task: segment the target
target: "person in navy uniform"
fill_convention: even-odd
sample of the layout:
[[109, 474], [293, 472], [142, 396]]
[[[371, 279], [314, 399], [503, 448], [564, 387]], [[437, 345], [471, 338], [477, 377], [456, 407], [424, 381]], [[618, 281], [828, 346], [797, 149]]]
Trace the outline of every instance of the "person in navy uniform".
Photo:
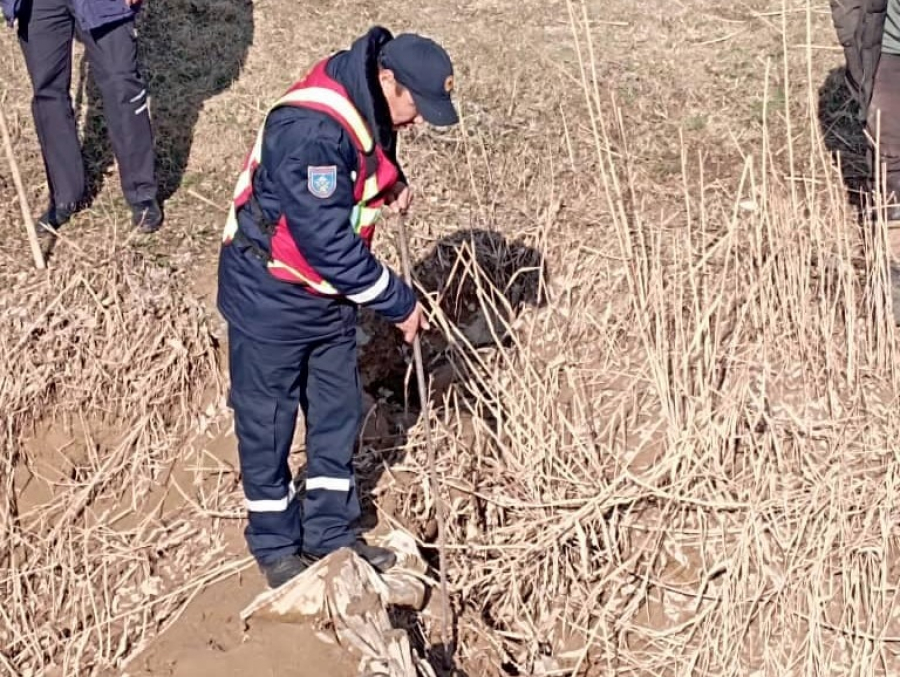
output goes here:
[[[408, 343], [429, 325], [412, 289], [370, 249], [375, 226], [386, 216], [408, 210], [411, 193], [397, 160], [397, 130], [425, 122], [441, 127], [459, 121], [451, 99], [453, 68], [447, 52], [432, 40], [416, 34], [393, 35], [384, 27], [375, 27], [348, 47], [320, 61], [271, 108], [238, 178], [219, 257], [217, 305], [228, 323], [230, 391], [248, 517], [245, 538], [270, 587], [278, 587], [321, 557], [342, 547], [350, 547], [381, 572], [395, 563], [393, 552], [364, 543], [356, 525], [361, 512], [351, 461], [362, 418], [356, 335], [358, 306], [368, 307], [399, 328]], [[287, 461], [299, 408], [305, 417], [307, 461], [304, 498], [301, 510]]]
[[38, 218], [42, 233], [52, 232], [67, 222], [83, 203], [85, 189], [85, 173], [70, 96], [73, 36], [82, 42], [96, 83], [102, 94], [104, 115], [119, 170], [123, 193], [131, 208], [133, 226], [144, 232], [153, 232], [161, 226], [163, 217], [157, 198], [154, 144], [148, 107], [147, 88], [138, 66], [136, 36], [134, 22], [141, 0], [0, 0], [0, 5], [8, 25], [17, 25], [19, 41], [33, 88], [32, 113], [43, 157], [50, 195], [50, 205]]

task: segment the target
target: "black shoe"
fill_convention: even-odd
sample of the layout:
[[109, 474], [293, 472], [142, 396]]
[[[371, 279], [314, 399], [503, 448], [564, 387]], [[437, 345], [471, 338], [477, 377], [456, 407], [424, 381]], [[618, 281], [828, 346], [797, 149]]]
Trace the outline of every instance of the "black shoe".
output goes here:
[[291, 554], [265, 564], [260, 564], [259, 566], [266, 578], [269, 587], [273, 589], [282, 586], [290, 580], [302, 573], [314, 563], [313, 559], [301, 554]]
[[47, 210], [36, 219], [36, 228], [38, 236], [42, 238], [50, 238], [54, 237], [57, 230], [68, 222], [77, 210], [77, 204], [69, 204], [55, 205], [51, 203]]
[[[384, 573], [396, 564], [396, 556], [394, 552], [388, 549], [367, 544], [364, 540], [359, 539], [352, 544], [347, 546], [379, 572]], [[317, 555], [304, 552], [302, 556], [316, 560], [320, 559], [326, 555]]]
[[350, 546], [353, 551], [379, 572], [384, 573], [396, 564], [396, 556], [394, 552], [386, 548], [370, 545], [360, 538]]
[[154, 199], [142, 201], [132, 205], [132, 223], [135, 228], [141, 232], [146, 233], [152, 233], [158, 230], [161, 226], [163, 222], [163, 213], [159, 203]]

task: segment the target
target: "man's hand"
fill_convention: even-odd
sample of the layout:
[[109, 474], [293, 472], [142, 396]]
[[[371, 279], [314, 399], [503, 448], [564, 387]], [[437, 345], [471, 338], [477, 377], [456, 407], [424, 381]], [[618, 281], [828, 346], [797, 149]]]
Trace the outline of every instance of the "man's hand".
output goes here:
[[129, 7], [135, 7], [140, 5], [146, 0], [124, 0], [125, 4]]
[[386, 205], [393, 214], [406, 213], [408, 210], [412, 200], [412, 194], [410, 189], [405, 183], [398, 181], [392, 188], [386, 200]]
[[416, 336], [420, 330], [428, 330], [430, 326], [427, 319], [424, 307], [418, 301], [415, 307], [411, 314], [403, 321], [395, 325], [402, 332], [405, 343], [412, 344]]

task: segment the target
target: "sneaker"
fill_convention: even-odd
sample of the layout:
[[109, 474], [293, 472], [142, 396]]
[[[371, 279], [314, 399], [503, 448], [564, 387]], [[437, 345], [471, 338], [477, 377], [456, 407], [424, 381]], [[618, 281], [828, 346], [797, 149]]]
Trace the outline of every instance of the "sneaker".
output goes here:
[[315, 560], [305, 555], [294, 553], [264, 564], [260, 562], [259, 566], [266, 578], [268, 586], [273, 589], [278, 588], [305, 571]]
[[132, 223], [135, 228], [141, 232], [146, 233], [152, 233], [158, 230], [161, 226], [163, 222], [163, 213], [159, 203], [154, 199], [138, 202], [132, 206]]

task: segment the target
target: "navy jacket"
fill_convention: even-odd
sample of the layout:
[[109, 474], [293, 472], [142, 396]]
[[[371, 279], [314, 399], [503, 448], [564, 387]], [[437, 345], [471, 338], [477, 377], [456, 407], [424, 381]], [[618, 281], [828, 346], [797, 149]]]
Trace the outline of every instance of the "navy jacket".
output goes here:
[[[261, 162], [254, 175], [254, 195], [267, 222], [275, 223], [282, 214], [286, 215], [288, 227], [304, 257], [321, 276], [347, 297], [374, 287], [387, 269], [389, 278], [386, 288], [376, 298], [363, 304], [394, 324], [410, 315], [416, 303], [414, 292], [397, 274], [383, 265], [352, 230], [349, 217], [354, 204], [352, 175], [359, 170], [357, 150], [341, 125], [325, 113], [285, 105], [270, 114], [265, 125]], [[300, 285], [278, 280], [269, 274], [263, 262], [238, 240], [220, 250], [217, 306], [227, 320], [243, 333], [267, 342], [301, 342], [356, 330], [356, 307], [349, 299], [316, 296]], [[327, 74], [343, 85], [390, 159], [396, 160], [396, 134], [392, 128], [389, 112], [377, 79], [377, 55], [383, 45], [393, 37], [386, 29], [377, 27], [329, 60]], [[311, 194], [306, 186], [309, 167], [336, 166], [338, 183], [332, 196], [323, 199]], [[259, 228], [260, 216], [252, 202], [238, 213], [239, 231], [261, 248], [268, 250], [268, 241]]]
[[[134, 18], [137, 8], [131, 8], [122, 0], [73, 0], [74, 14], [82, 29], [87, 30], [93, 30], [112, 23]], [[11, 24], [18, 16], [23, 5], [23, 0], [0, 0], [0, 5], [7, 23]]]

